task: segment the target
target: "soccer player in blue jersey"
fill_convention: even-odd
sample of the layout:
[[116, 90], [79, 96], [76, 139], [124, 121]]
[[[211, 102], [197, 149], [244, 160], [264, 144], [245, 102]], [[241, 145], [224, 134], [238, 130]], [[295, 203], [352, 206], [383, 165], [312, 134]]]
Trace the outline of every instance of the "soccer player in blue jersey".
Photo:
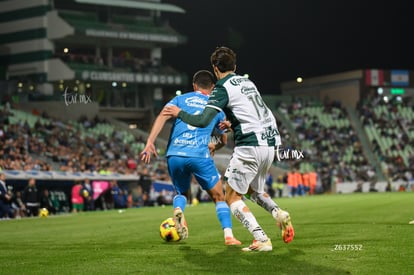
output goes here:
[[235, 142], [234, 151], [224, 177], [226, 185], [226, 200], [233, 214], [246, 228], [254, 237], [253, 243], [249, 246], [242, 249], [244, 251], [272, 251], [271, 241], [243, 200], [243, 196], [249, 197], [273, 216], [281, 230], [284, 242], [289, 243], [294, 239], [294, 232], [289, 213], [281, 209], [264, 190], [266, 176], [273, 162], [275, 155], [275, 149], [281, 142], [276, 120], [271, 111], [264, 102], [255, 84], [248, 78], [236, 74], [236, 54], [230, 49], [226, 47], [218, 47], [212, 54], [210, 60], [215, 74], [218, 80], [205, 108], [201, 114], [190, 113], [175, 106], [164, 107], [163, 114], [176, 117], [187, 123], [199, 127], [204, 127], [209, 124], [218, 113], [224, 111], [231, 125]]
[[[171, 131], [166, 153], [169, 173], [172, 179], [173, 184], [177, 193], [173, 200], [174, 213], [173, 218], [175, 221], [177, 230], [182, 240], [188, 238], [188, 230], [186, 221], [184, 216], [184, 212], [187, 202], [187, 196], [193, 174], [202, 188], [207, 192], [215, 203], [217, 216], [222, 226], [226, 245], [239, 245], [242, 243], [234, 237], [232, 231], [232, 225], [230, 208], [225, 201], [221, 177], [210, 154], [223, 146], [223, 142], [213, 145], [209, 144], [210, 138], [214, 129], [218, 130], [224, 139], [226, 138], [225, 132], [219, 129], [219, 123], [225, 120], [225, 116], [223, 112], [218, 112], [206, 128], [198, 128], [184, 122], [180, 119], [176, 119]], [[214, 77], [211, 72], [204, 70], [199, 70], [193, 77], [193, 87], [194, 91], [177, 96], [165, 105], [168, 106], [176, 106], [193, 114], [197, 114], [202, 112], [214, 87]], [[151, 155], [158, 156], [154, 143], [165, 123], [172, 116], [165, 116], [160, 114], [156, 119], [150, 133], [145, 147], [141, 155], [141, 159], [146, 163], [150, 163]]]

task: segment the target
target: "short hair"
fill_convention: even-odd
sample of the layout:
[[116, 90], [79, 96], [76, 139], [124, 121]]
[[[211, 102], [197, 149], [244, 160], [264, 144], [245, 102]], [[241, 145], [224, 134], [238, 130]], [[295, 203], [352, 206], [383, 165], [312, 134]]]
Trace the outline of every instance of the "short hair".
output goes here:
[[209, 71], [207, 70], [200, 70], [196, 72], [193, 77], [193, 83], [203, 89], [210, 89], [215, 83], [214, 75]]
[[231, 49], [227, 47], [221, 46], [222, 47], [217, 47], [215, 51], [212, 54], [210, 58], [211, 64], [212, 66], [216, 66], [220, 72], [224, 72], [231, 71], [235, 70], [236, 62], [236, 54]]

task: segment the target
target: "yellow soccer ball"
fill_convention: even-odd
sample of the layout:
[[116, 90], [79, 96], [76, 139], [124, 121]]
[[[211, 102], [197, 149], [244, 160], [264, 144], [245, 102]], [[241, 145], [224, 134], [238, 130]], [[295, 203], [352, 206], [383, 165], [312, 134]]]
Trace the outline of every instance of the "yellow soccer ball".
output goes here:
[[85, 189], [84, 191], [83, 189], [82, 196], [85, 198], [89, 196], [89, 192]]
[[160, 236], [164, 241], [169, 242], [176, 242], [180, 240], [180, 236], [179, 236], [177, 231], [175, 227], [175, 223], [174, 221], [171, 217], [166, 219], [161, 223], [160, 228]]
[[41, 217], [48, 217], [49, 213], [48, 209], [46, 208], [42, 208], [41, 210], [40, 208], [39, 215]]
[[192, 204], [193, 206], [197, 206], [199, 204], [199, 200], [197, 198], [193, 198], [192, 200]]

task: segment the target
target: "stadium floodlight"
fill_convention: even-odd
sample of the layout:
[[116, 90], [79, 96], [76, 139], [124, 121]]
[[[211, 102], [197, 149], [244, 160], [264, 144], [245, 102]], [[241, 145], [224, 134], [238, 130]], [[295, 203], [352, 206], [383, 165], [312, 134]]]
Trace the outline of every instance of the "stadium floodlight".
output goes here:
[[122, 87], [125, 88], [127, 87], [127, 83], [126, 82], [122, 82]]
[[112, 82], [112, 87], [117, 87], [117, 82], [113, 81], [115, 82]]
[[181, 90], [177, 90], [176, 93], [177, 96], [182, 94]]
[[401, 96], [397, 96], [396, 99], [398, 102], [402, 102], [402, 97]]
[[377, 90], [378, 95], [382, 95], [384, 91], [385, 90], [381, 87], [378, 87]]
[[249, 78], [249, 74], [245, 73], [244, 76], [245, 78]]
[[298, 78], [297, 76], [296, 82], [298, 83], [302, 83], [303, 82], [303, 78], [299, 76]]
[[63, 51], [65, 54], [69, 53], [69, 49], [65, 47], [63, 50]]
[[21, 82], [19, 82], [17, 86], [19, 87], [17, 88], [22, 88], [23, 87], [23, 83]]
[[386, 104], [389, 100], [388, 96], [384, 96], [383, 99], [385, 103], [386, 101]]

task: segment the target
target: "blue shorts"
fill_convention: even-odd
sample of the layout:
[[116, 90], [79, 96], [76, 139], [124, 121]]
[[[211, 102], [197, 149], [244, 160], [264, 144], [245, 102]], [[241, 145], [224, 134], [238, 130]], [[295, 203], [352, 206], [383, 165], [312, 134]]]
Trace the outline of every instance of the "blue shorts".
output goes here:
[[170, 175], [174, 186], [178, 194], [186, 194], [186, 193], [190, 187], [192, 176], [193, 175], [204, 191], [205, 190], [209, 190], [213, 188], [220, 179], [220, 175], [214, 164], [214, 160], [210, 158], [196, 158], [188, 157], [172, 156], [167, 157], [168, 170]]

